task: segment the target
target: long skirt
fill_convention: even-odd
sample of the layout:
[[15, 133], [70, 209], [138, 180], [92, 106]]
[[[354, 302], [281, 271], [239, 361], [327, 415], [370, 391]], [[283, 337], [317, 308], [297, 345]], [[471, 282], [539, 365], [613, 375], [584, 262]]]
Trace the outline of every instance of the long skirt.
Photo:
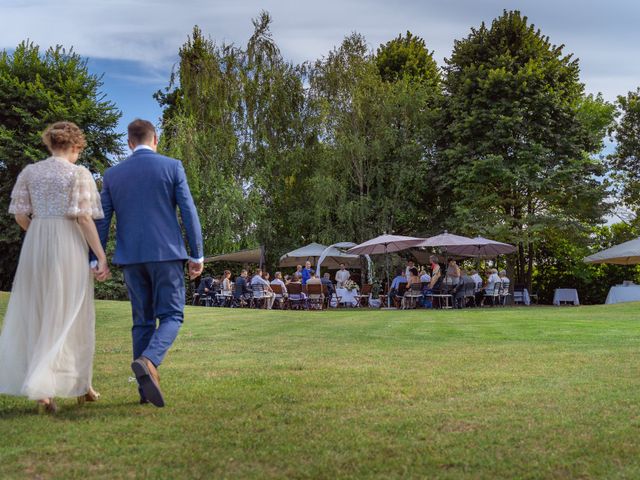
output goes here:
[[95, 320], [93, 278], [89, 264], [87, 244], [76, 220], [60, 217], [33, 219], [26, 233], [13, 286], [0, 337], [0, 393], [39, 399], [54, 397], [73, 397], [85, 394], [91, 385], [95, 339]]

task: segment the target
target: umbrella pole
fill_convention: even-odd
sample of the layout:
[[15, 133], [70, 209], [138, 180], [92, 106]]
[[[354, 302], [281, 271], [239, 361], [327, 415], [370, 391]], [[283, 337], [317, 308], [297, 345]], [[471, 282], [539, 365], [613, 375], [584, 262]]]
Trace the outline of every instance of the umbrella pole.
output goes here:
[[391, 285], [389, 275], [389, 259], [387, 250], [387, 246], [385, 243], [385, 255], [386, 273], [387, 285], [388, 289], [387, 294], [387, 307], [390, 308], [391, 306], [391, 302], [390, 295]]

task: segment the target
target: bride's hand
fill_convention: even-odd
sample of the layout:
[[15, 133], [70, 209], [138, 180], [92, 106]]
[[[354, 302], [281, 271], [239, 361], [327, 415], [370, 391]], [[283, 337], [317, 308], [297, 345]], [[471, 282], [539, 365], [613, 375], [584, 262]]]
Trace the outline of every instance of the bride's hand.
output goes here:
[[111, 277], [111, 275], [106, 259], [98, 260], [98, 264], [94, 271], [95, 279], [100, 282], [105, 281]]

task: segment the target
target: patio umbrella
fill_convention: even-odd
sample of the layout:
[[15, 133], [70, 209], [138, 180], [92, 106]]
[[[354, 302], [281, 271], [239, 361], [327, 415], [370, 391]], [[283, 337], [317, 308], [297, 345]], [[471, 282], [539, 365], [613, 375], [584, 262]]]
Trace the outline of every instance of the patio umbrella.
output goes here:
[[640, 238], [626, 242], [586, 257], [582, 260], [587, 263], [606, 263], [626, 265], [636, 264], [640, 263]]
[[417, 245], [417, 247], [440, 247], [448, 251], [453, 247], [470, 246], [474, 246], [474, 239], [449, 233], [445, 230], [442, 234], [427, 238]]
[[[390, 288], [389, 277], [389, 260], [388, 253], [395, 252], [408, 249], [417, 246], [426, 239], [421, 238], [395, 235], [384, 234], [355, 246], [348, 250], [348, 253], [360, 255], [368, 254], [370, 255], [381, 254], [385, 254], [385, 264], [387, 283]], [[388, 297], [388, 306], [390, 306], [390, 297]]]
[[513, 253], [518, 249], [514, 246], [509, 244], [488, 239], [479, 236], [472, 239], [474, 243], [470, 245], [466, 244], [462, 245], [455, 245], [449, 246], [447, 250], [449, 254], [468, 257], [485, 258], [493, 258], [498, 256]]
[[[324, 245], [315, 242], [305, 246], [284, 254], [280, 259], [279, 264], [282, 267], [289, 267], [305, 263], [308, 259], [312, 264], [317, 265], [318, 260], [328, 248]], [[359, 268], [359, 257], [356, 255], [351, 255], [343, 252], [337, 248], [333, 248], [325, 255], [324, 266], [337, 267], [341, 261], [352, 268]]]

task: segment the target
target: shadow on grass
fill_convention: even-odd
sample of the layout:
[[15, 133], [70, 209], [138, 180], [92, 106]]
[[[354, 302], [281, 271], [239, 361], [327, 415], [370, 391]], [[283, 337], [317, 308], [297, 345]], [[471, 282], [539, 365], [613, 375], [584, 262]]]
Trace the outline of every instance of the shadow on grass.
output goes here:
[[102, 418], [107, 417], [113, 418], [118, 417], [136, 416], [147, 409], [156, 409], [151, 405], [141, 405], [138, 400], [119, 403], [111, 403], [98, 402], [82, 405], [71, 403], [66, 399], [63, 401], [57, 401], [58, 405], [58, 412], [54, 414], [40, 414], [35, 401], [28, 403], [12, 405], [0, 409], [0, 420], [7, 420], [25, 417], [38, 417], [36, 416], [49, 417], [58, 420], [85, 420], [93, 416]]

